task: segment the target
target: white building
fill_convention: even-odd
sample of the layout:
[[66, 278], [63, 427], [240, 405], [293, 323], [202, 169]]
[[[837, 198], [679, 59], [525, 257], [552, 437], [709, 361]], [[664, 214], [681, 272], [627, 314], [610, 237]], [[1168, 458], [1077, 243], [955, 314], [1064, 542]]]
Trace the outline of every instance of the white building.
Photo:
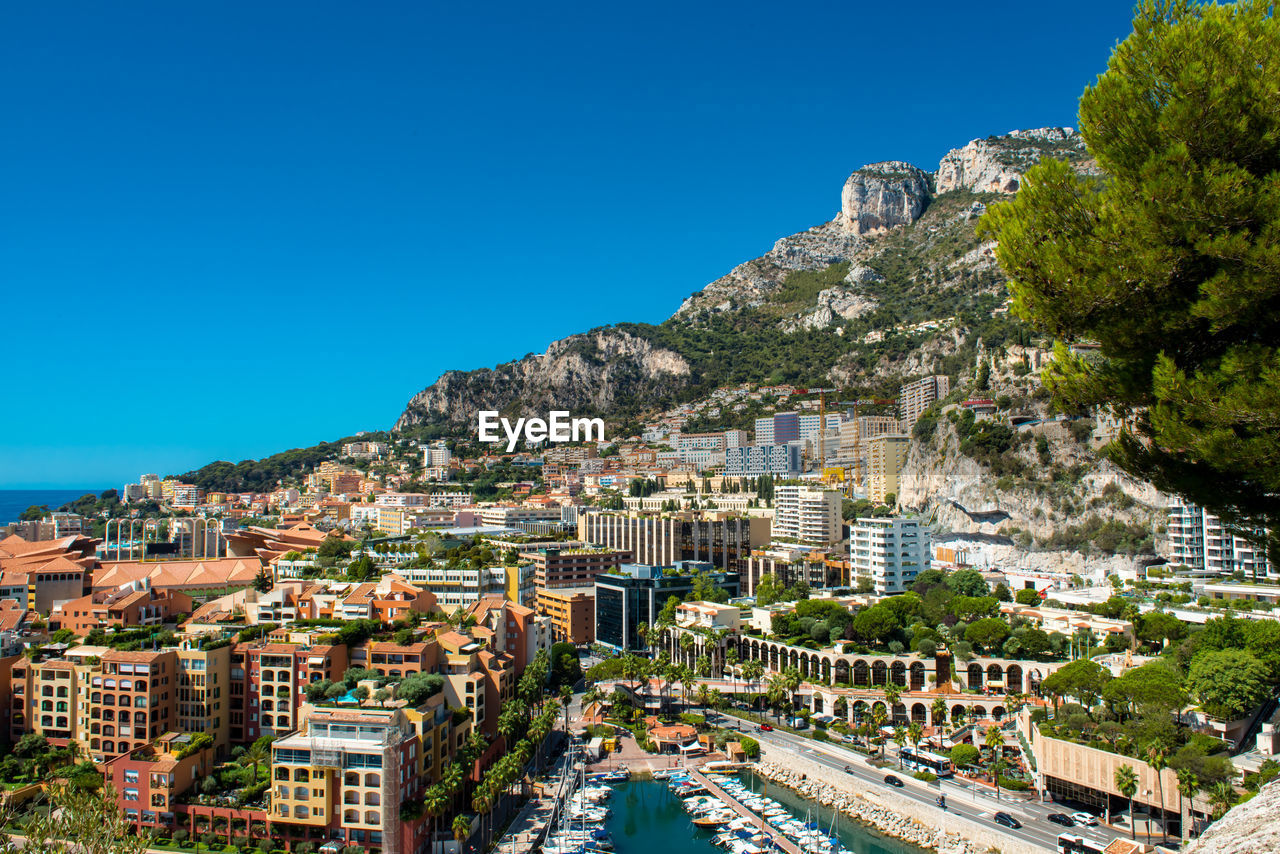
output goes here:
[[762, 418], [755, 419], [755, 435], [754, 444], [760, 446], [774, 444], [774, 420], [772, 416]]
[[558, 522], [563, 521], [563, 512], [561, 506], [537, 507], [490, 506], [479, 509], [480, 524], [486, 526], [509, 527], [516, 527], [517, 522], [552, 521]]
[[725, 448], [741, 447], [750, 444], [750, 438], [747, 431], [734, 429], [724, 431], [725, 443]]
[[1265, 553], [1248, 540], [1226, 531], [1219, 518], [1197, 506], [1177, 503], [1168, 508], [1168, 559], [1170, 563], [1186, 566], [1198, 574], [1215, 575], [1229, 575], [1238, 570], [1251, 577], [1256, 573], [1264, 577], [1269, 570]]
[[851, 575], [870, 579], [877, 594], [883, 595], [904, 592], [917, 575], [931, 564], [931, 536], [929, 530], [916, 519], [897, 517], [893, 518], [865, 518], [855, 520], [851, 527], [850, 540]]
[[731, 477], [752, 477], [768, 474], [778, 476], [795, 475], [802, 471], [802, 458], [800, 444], [796, 442], [786, 444], [760, 445], [732, 448], [726, 451], [725, 475]]
[[435, 468], [447, 468], [450, 464], [452, 456], [448, 448], [441, 443], [436, 443], [423, 449], [423, 462], [424, 468], [430, 469]]
[[517, 604], [533, 601], [535, 594], [535, 577], [533, 564], [526, 563], [518, 566], [504, 566], [498, 565], [477, 569], [466, 567], [398, 567], [396, 574], [418, 587], [434, 594], [440, 607], [449, 615], [459, 607], [466, 607], [486, 596], [497, 596], [511, 599], [511, 593], [515, 591]]
[[772, 535], [775, 540], [789, 540], [808, 545], [827, 546], [839, 542], [842, 538], [841, 493], [800, 485], [782, 485], [775, 488], [774, 508], [775, 512], [772, 528]]

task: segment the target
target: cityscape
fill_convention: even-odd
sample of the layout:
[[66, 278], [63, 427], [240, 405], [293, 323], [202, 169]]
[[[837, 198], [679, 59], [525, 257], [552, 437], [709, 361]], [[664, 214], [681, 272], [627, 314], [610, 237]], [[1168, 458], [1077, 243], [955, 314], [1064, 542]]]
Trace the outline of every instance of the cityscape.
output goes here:
[[[556, 339], [541, 310], [513, 299], [470, 304], [464, 337], [502, 341], [478, 360], [438, 333], [447, 318], [343, 288], [338, 334], [304, 323], [307, 345], [175, 384], [176, 394], [121, 388], [87, 402], [77, 429], [88, 438], [55, 454], [32, 442], [5, 464], [14, 473], [81, 457], [59, 480], [0, 492], [0, 842], [6, 851], [228, 854], [638, 854], [662, 845], [684, 854], [1136, 854], [1280, 852], [1280, 431], [1280, 286], [1275, 271], [1280, 144], [1272, 102], [1280, 71], [1280, 27], [1268, 6], [1144, 1], [1075, 106], [1079, 125], [1017, 129], [948, 148], [935, 167], [884, 159], [847, 171], [835, 218], [791, 235], [681, 300], [660, 322], [618, 321]], [[401, 387], [402, 413], [326, 442], [296, 441], [235, 463], [241, 437], [216, 410], [249, 409], [265, 431], [292, 425], [301, 437], [366, 414], [405, 334], [448, 367], [426, 388]], [[97, 419], [123, 398], [122, 417], [166, 422], [117, 483], [99, 483]], [[524, 312], [546, 350], [511, 359], [524, 340], [498, 328]], [[344, 382], [314, 365], [339, 353], [360, 367], [360, 382]], [[227, 296], [225, 307], [276, 323], [286, 314]], [[575, 324], [568, 287], [540, 300]], [[184, 431], [200, 455], [176, 456], [168, 440]], [[618, 306], [638, 311], [646, 296], [624, 287]]]

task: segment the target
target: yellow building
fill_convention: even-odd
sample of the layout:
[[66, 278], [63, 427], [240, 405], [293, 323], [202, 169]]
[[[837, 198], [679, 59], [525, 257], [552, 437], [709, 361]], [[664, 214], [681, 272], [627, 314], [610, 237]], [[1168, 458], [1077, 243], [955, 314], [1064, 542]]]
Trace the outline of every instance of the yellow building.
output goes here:
[[178, 728], [183, 733], [206, 733], [213, 736], [217, 757], [222, 759], [228, 748], [230, 725], [230, 676], [231, 646], [228, 642], [211, 649], [193, 648], [190, 643], [184, 643], [177, 651], [177, 679], [176, 700]]
[[868, 444], [868, 461], [867, 494], [869, 499], [876, 502], [884, 502], [887, 495], [897, 496], [900, 492], [900, 476], [906, 461], [909, 445], [908, 437], [904, 435], [880, 435], [871, 439]]

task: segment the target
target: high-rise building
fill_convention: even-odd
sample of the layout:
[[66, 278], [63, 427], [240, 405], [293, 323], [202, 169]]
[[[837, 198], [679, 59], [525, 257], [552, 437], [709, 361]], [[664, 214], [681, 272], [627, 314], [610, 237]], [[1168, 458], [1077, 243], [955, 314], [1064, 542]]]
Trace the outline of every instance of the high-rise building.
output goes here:
[[776, 476], [785, 477], [800, 473], [803, 469], [802, 453], [799, 442], [784, 444], [758, 445], [726, 449], [724, 474], [728, 477], [756, 477], [767, 474]]
[[579, 517], [578, 539], [607, 548], [630, 553], [633, 562], [654, 565], [670, 565], [682, 560], [709, 561], [722, 571], [734, 573], [740, 571], [753, 548], [763, 547], [769, 540], [770, 521], [766, 518], [733, 516], [725, 514], [704, 515], [683, 513], [660, 516], [642, 513], [588, 512]]
[[1225, 529], [1218, 517], [1195, 505], [1175, 504], [1168, 508], [1168, 559], [1171, 564], [1183, 565], [1198, 573], [1228, 575], [1239, 571], [1251, 577], [1256, 573], [1259, 577], [1267, 574], [1269, 567], [1265, 551], [1249, 540]]
[[697, 561], [681, 561], [670, 567], [628, 564], [622, 567], [622, 575], [604, 575], [597, 577], [595, 584], [596, 618], [595, 641], [622, 650], [641, 650], [646, 644], [639, 629], [641, 625], [652, 625], [672, 595], [683, 600], [694, 588], [694, 573], [709, 573], [710, 581], [733, 597], [738, 595], [738, 575], [719, 572], [709, 563]]
[[755, 435], [754, 440], [755, 445], [771, 445], [775, 444], [774, 435], [774, 419], [772, 415], [768, 417], [760, 418], [755, 419], [754, 430]]
[[869, 579], [878, 595], [901, 593], [906, 589], [920, 572], [929, 567], [931, 560], [931, 534], [917, 519], [897, 518], [864, 518], [855, 520], [851, 526], [850, 543], [851, 575], [858, 579]]
[[826, 546], [839, 542], [842, 538], [842, 495], [837, 492], [800, 485], [782, 485], [775, 488], [774, 507], [775, 511], [771, 534], [775, 541], [790, 541], [805, 545]]
[[801, 439], [800, 428], [800, 415], [796, 412], [787, 412], [774, 414], [773, 435], [773, 444], [783, 444]]
[[898, 496], [900, 490], [900, 475], [905, 464], [909, 447], [909, 439], [904, 435], [881, 435], [874, 438], [868, 443], [867, 484], [867, 494], [869, 499], [876, 502], [885, 502], [888, 495]]
[[906, 432], [910, 432], [920, 414], [932, 404], [946, 397], [950, 390], [950, 379], [944, 375], [933, 375], [904, 385], [900, 387], [899, 408]]
[[450, 450], [442, 443], [435, 443], [423, 449], [423, 464], [425, 468], [440, 468], [449, 467], [452, 456]]

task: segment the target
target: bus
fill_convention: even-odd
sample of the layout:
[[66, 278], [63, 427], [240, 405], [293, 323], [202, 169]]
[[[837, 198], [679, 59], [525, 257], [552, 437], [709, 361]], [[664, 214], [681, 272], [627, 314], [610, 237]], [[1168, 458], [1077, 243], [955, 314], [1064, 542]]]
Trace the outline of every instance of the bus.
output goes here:
[[904, 745], [900, 750], [900, 754], [903, 765], [915, 771], [928, 771], [941, 778], [953, 775], [954, 771], [954, 766], [951, 760], [946, 756]]
[[1073, 834], [1063, 834], [1057, 836], [1057, 848], [1058, 854], [1102, 854], [1108, 842], [1096, 840]]

